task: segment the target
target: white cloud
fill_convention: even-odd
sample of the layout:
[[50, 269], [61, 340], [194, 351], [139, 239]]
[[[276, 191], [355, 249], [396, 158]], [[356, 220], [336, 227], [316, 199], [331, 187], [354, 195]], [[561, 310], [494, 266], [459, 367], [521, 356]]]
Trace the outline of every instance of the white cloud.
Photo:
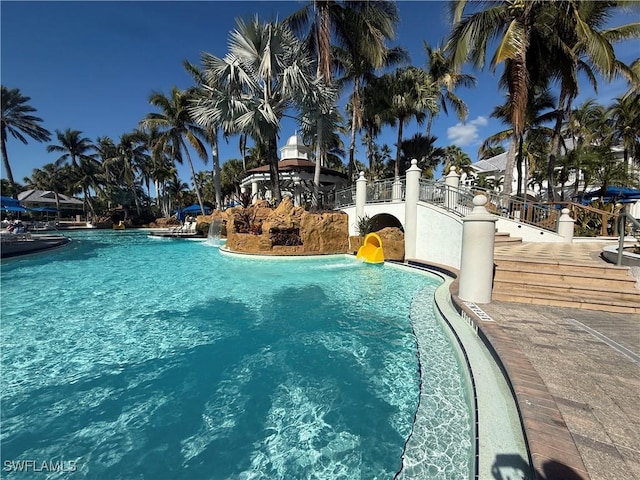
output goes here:
[[486, 126], [489, 120], [482, 116], [478, 116], [477, 118], [465, 124], [459, 123], [447, 129], [447, 137], [450, 142], [461, 147], [469, 145], [475, 142], [479, 137], [478, 131], [479, 127]]

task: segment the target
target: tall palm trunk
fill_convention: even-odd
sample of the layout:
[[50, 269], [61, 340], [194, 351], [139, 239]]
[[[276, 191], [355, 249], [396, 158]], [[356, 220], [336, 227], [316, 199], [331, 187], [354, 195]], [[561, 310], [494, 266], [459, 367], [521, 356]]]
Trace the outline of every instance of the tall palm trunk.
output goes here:
[[216, 204], [216, 208], [222, 209], [222, 199], [220, 179], [220, 165], [219, 161], [218, 138], [217, 130], [212, 133], [212, 139], [211, 143], [212, 149], [213, 176]]
[[426, 132], [426, 136], [429, 138], [431, 136], [430, 132], [431, 132], [434, 115], [430, 112], [428, 112], [428, 118]]
[[349, 161], [348, 170], [349, 182], [353, 181], [353, 172], [355, 168], [355, 144], [356, 140], [357, 118], [357, 111], [360, 107], [360, 98], [359, 94], [360, 78], [356, 77], [354, 81], [354, 89], [352, 107], [351, 132], [349, 151]]
[[58, 189], [54, 189], [54, 192], [53, 190], [55, 200], [56, 208], [57, 212], [56, 213], [58, 220], [60, 220], [61, 216], [60, 202], [59, 197], [57, 190]]
[[135, 182], [131, 182], [130, 186], [131, 192], [133, 196], [137, 215], [140, 216], [141, 212], [141, 205], [140, 200], [137, 194], [137, 192], [135, 186]]
[[400, 158], [401, 144], [403, 136], [403, 131], [404, 119], [399, 117], [399, 123], [397, 139], [397, 144], [396, 157], [394, 173], [395, 178], [397, 178], [401, 175], [399, 173], [400, 171], [399, 167], [400, 165]]
[[269, 159], [269, 166], [271, 182], [275, 201], [278, 205], [282, 199], [279, 178], [278, 160], [279, 161], [277, 150], [277, 140], [275, 135], [268, 140], [267, 154]]
[[556, 121], [552, 137], [550, 153], [547, 165], [547, 179], [548, 201], [553, 203], [555, 200], [555, 164], [560, 152], [560, 146], [561, 132], [564, 115], [561, 102], [556, 113]]
[[92, 202], [90, 193], [87, 187], [83, 187], [83, 193], [84, 199], [90, 210], [93, 218], [94, 217], [96, 216], [95, 210], [93, 206], [93, 202]]
[[513, 172], [515, 160], [517, 142], [517, 138], [513, 135], [507, 154], [507, 159], [505, 167], [505, 172], [503, 184], [503, 199], [504, 207], [508, 207], [512, 190], [513, 176]]
[[8, 159], [6, 147], [6, 134], [4, 128], [2, 134], [1, 149], [3, 164], [4, 169], [7, 175], [7, 177], [12, 188], [13, 188], [15, 184], [14, 180]]
[[523, 141], [524, 143], [523, 135], [520, 135], [518, 139], [518, 154], [516, 160], [516, 167], [518, 179], [517, 180], [517, 191], [516, 195], [519, 197], [522, 197], [523, 175], [523, 168], [522, 168], [524, 160], [523, 155]]
[[314, 180], [312, 202], [312, 210], [318, 210], [320, 205], [320, 180], [322, 157], [323, 147], [322, 149], [323, 139], [323, 122], [322, 115], [320, 115], [317, 122], [318, 126], [317, 135], [316, 156], [316, 160], [314, 172]]
[[246, 171], [246, 144], [247, 138], [246, 134], [241, 133], [240, 136], [239, 144], [239, 148], [242, 160], [243, 170], [244, 171]]
[[202, 215], [206, 215], [205, 214], [204, 206], [201, 194], [199, 185], [197, 181], [195, 172], [190, 154], [184, 141], [181, 141], [185, 152], [186, 153], [189, 166], [191, 173], [192, 179], [198, 200]]
[[372, 176], [371, 180], [373, 180], [373, 175], [372, 173], [374, 160], [373, 157], [373, 134], [372, 130], [368, 132], [367, 137], [367, 153], [370, 172], [371, 177]]

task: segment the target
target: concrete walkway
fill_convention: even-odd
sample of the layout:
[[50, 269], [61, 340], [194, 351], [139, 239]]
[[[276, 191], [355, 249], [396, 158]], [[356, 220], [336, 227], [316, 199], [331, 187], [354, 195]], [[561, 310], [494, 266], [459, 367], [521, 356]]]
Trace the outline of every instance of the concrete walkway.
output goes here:
[[520, 348], [543, 381], [561, 413], [591, 479], [598, 480], [625, 480], [640, 479], [640, 315], [614, 314], [583, 310], [500, 302], [480, 306]]
[[[538, 478], [584, 479], [586, 473], [592, 480], [640, 480], [640, 315], [607, 313], [595, 311], [494, 301], [490, 304], [478, 306], [496, 322], [487, 322], [485, 330], [495, 343], [499, 354], [501, 345], [515, 344], [516, 349], [507, 346], [501, 356], [517, 392], [519, 387], [523, 398], [527, 398], [529, 378], [519, 374], [518, 358], [510, 358], [513, 351], [525, 356], [523, 360], [535, 370], [563, 418], [552, 420], [559, 424], [564, 421], [582, 461], [573, 462], [580, 467], [563, 476], [537, 467]], [[598, 256], [606, 242], [575, 242], [571, 244], [533, 244], [529, 243], [496, 245], [495, 254], [517, 258], [533, 258], [601, 265], [604, 261]], [[520, 404], [527, 425], [527, 411], [545, 410], [525, 400], [526, 405]], [[548, 456], [562, 458], [564, 446], [553, 452], [556, 446], [552, 444]], [[540, 432], [533, 431], [531, 436], [540, 438]], [[567, 439], [558, 439], [559, 446]], [[534, 450], [540, 450], [539, 441]], [[548, 443], [554, 443], [550, 436]]]

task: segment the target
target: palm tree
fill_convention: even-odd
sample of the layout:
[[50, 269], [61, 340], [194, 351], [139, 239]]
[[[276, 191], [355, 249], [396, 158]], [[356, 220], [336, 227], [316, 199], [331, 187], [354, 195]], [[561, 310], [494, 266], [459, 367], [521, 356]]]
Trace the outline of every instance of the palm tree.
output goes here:
[[98, 161], [94, 158], [81, 158], [77, 167], [72, 168], [74, 179], [74, 186], [83, 193], [84, 206], [85, 212], [89, 209], [94, 218], [96, 215], [91, 194], [91, 190], [98, 192], [102, 191], [101, 181], [103, 177], [102, 172], [102, 167]]
[[[317, 109], [317, 100], [312, 98], [311, 102], [303, 101], [299, 122], [308, 139], [313, 137], [310, 127], [315, 125], [315, 136], [314, 141], [316, 149], [311, 210], [317, 210], [320, 206], [320, 179], [321, 167], [327, 164], [328, 149], [331, 141], [335, 139], [335, 132], [341, 129], [342, 118], [336, 108], [331, 108], [327, 111], [325, 108]], [[335, 90], [327, 86], [321, 77], [319, 80], [323, 94], [327, 97], [322, 103], [327, 106], [331, 105], [335, 103], [336, 94]]]
[[455, 145], [445, 147], [443, 156], [445, 163], [444, 172], [450, 172], [451, 167], [455, 167], [458, 174], [464, 173], [468, 176], [471, 176], [475, 171], [472, 166], [471, 158], [459, 147]]
[[30, 114], [37, 110], [26, 103], [31, 99], [22, 95], [18, 89], [9, 89], [2, 84], [0, 91], [1, 103], [1, 124], [0, 128], [1, 136], [1, 151], [4, 168], [7, 174], [8, 179], [11, 185], [15, 184], [9, 161], [6, 147], [7, 135], [9, 133], [26, 145], [28, 143], [25, 135], [39, 142], [50, 141], [50, 132], [38, 124], [43, 120]]
[[[627, 78], [632, 84], [638, 82], [637, 71], [621, 62], [616, 57], [613, 46], [615, 42], [638, 37], [640, 33], [640, 22], [612, 28], [605, 28], [612, 14], [617, 10], [625, 7], [625, 2], [587, 2], [571, 1], [558, 17], [558, 28], [552, 31], [560, 41], [554, 38], [547, 43], [553, 47], [560, 44], [561, 49], [556, 48], [542, 54], [555, 60], [547, 64], [552, 67], [550, 74], [560, 79], [560, 95], [558, 104], [556, 121], [547, 170], [548, 181], [552, 181], [555, 161], [560, 152], [562, 138], [561, 133], [564, 118], [571, 110], [572, 103], [579, 93], [579, 85], [577, 81], [577, 72], [583, 71], [597, 92], [597, 85], [594, 71], [598, 72], [607, 82], [620, 74]], [[553, 200], [553, 188], [549, 188], [549, 199]]]
[[[491, 62], [491, 68], [495, 69], [499, 63], [504, 63], [506, 81], [511, 103], [510, 121], [516, 138], [520, 138], [525, 128], [528, 93], [532, 85], [544, 84], [559, 78], [561, 83], [559, 102], [556, 112], [556, 124], [548, 166], [549, 198], [553, 200], [553, 187], [554, 160], [559, 151], [561, 127], [565, 112], [569, 111], [571, 102], [578, 94], [577, 72], [582, 69], [595, 86], [594, 68], [607, 78], [611, 78], [617, 71], [632, 77], [631, 70], [616, 60], [611, 42], [636, 37], [640, 29], [640, 24], [622, 27], [605, 31], [599, 30], [609, 17], [618, 2], [584, 2], [573, 0], [549, 2], [542, 0], [532, 0], [525, 2], [501, 1], [491, 2], [485, 10], [468, 12], [464, 10], [471, 3], [466, 0], [455, 0], [452, 4], [454, 27], [446, 48], [451, 54], [453, 63], [457, 68], [469, 59], [479, 68], [484, 68], [488, 46], [495, 43], [489, 40], [498, 38], [497, 47]], [[473, 3], [482, 7], [486, 3]]]
[[67, 129], [63, 132], [55, 130], [59, 145], [47, 145], [47, 152], [52, 153], [52, 152], [63, 153], [56, 161], [56, 165], [60, 166], [70, 162], [73, 167], [77, 167], [81, 159], [89, 160], [95, 158], [93, 154], [87, 154], [91, 151], [96, 149], [89, 138], [85, 137], [81, 137], [82, 132], [77, 130]]
[[478, 156], [479, 160], [489, 159], [506, 152], [506, 150], [503, 145], [487, 146], [482, 145], [478, 152]]
[[222, 189], [225, 197], [229, 197], [235, 195], [239, 197], [240, 195], [240, 184], [245, 172], [242, 160], [230, 159], [225, 162], [222, 167], [221, 177]]
[[[155, 190], [155, 201], [156, 207], [160, 209], [163, 217], [168, 217], [170, 213], [166, 191], [166, 183], [174, 177], [177, 173], [173, 160], [168, 156], [163, 143], [161, 133], [157, 128], [151, 128], [144, 132], [145, 136], [146, 148], [148, 155], [148, 159], [146, 165], [146, 173], [147, 179], [153, 181]], [[147, 184], [148, 195], [150, 196], [149, 187]]]
[[587, 166], [591, 161], [593, 150], [592, 145], [599, 143], [605, 130], [606, 114], [604, 107], [592, 99], [584, 102], [570, 112], [563, 133], [563, 137], [571, 138], [572, 142], [572, 150], [566, 153], [572, 160], [575, 171], [574, 195], [578, 193], [581, 173], [584, 174], [582, 165], [585, 161]]
[[[377, 77], [369, 80], [368, 84], [363, 88], [361, 108], [362, 108], [362, 120], [365, 131], [364, 140], [366, 147], [370, 173], [374, 171], [374, 164], [376, 156], [376, 146], [374, 143], [375, 138], [381, 133], [382, 129], [385, 124], [395, 127], [395, 118], [390, 107], [387, 84], [388, 77]], [[349, 172], [349, 177], [351, 181], [353, 172]]]
[[[385, 45], [386, 41], [394, 37], [399, 18], [397, 7], [393, 2], [368, 2], [364, 1], [340, 2], [332, 0], [315, 0], [293, 14], [285, 20], [296, 33], [308, 29], [306, 41], [316, 53], [316, 77], [331, 87], [333, 82], [332, 62], [348, 73], [337, 82], [342, 86], [347, 81], [355, 83], [351, 101], [352, 108], [351, 135], [348, 169], [351, 182], [354, 163], [356, 129], [361, 128], [360, 93], [360, 85], [374, 69], [397, 63], [399, 56], [407, 57], [401, 49], [391, 50]], [[316, 127], [319, 137], [326, 136], [327, 125], [332, 123], [331, 113], [336, 110], [335, 101], [328, 111], [319, 111], [316, 115]], [[316, 144], [318, 157], [327, 158], [324, 141], [319, 140]], [[312, 206], [317, 207], [319, 184], [315, 183]], [[319, 182], [320, 164], [317, 158], [314, 178], [314, 182]], [[332, 36], [337, 46], [332, 49], [331, 43]]]
[[40, 169], [34, 169], [30, 178], [24, 178], [27, 187], [41, 190], [52, 191], [54, 194], [58, 219], [60, 216], [60, 203], [59, 194], [65, 190], [66, 185], [66, 181], [69, 177], [69, 165], [61, 168], [57, 162], [46, 164]]
[[170, 212], [173, 208], [174, 204], [179, 207], [187, 204], [186, 200], [187, 200], [189, 188], [187, 184], [181, 181], [177, 175], [171, 179], [167, 182], [166, 187], [166, 191], [168, 198], [168, 209]]
[[351, 82], [353, 86], [349, 101], [351, 117], [348, 170], [353, 173], [356, 139], [356, 133], [362, 129], [363, 125], [362, 88], [373, 79], [376, 71], [394, 66], [409, 63], [408, 53], [400, 47], [389, 48], [386, 43], [394, 38], [400, 19], [397, 7], [394, 2], [346, 2], [347, 6], [339, 24], [343, 32], [338, 45], [333, 51], [337, 68], [341, 75], [337, 82], [341, 89]]
[[[392, 159], [392, 152], [389, 146], [385, 144], [380, 147], [374, 143], [370, 145], [372, 150], [369, 159], [369, 167], [366, 172], [369, 179], [373, 181], [385, 178], [388, 169], [387, 165], [394, 163]], [[370, 143], [366, 137], [362, 141], [367, 145]], [[388, 176], [391, 177], [394, 173], [391, 171]]]
[[[427, 59], [427, 68], [426, 70], [438, 89], [437, 95], [439, 105], [446, 114], [448, 114], [448, 105], [452, 106], [461, 122], [466, 119], [468, 112], [468, 108], [462, 99], [460, 99], [453, 91], [459, 87], [475, 87], [477, 82], [473, 75], [461, 73], [455, 69], [450, 58], [446, 56], [441, 46], [434, 48], [425, 42], [423, 43]], [[426, 135], [430, 137], [433, 119], [439, 112], [439, 108], [434, 111], [429, 110]]]
[[146, 151], [146, 137], [144, 133], [138, 130], [132, 131], [134, 132], [122, 134], [119, 142], [116, 146], [116, 156], [109, 160], [111, 165], [115, 163], [119, 166], [124, 183], [130, 192], [134, 200], [137, 214], [140, 215], [141, 211], [140, 199], [138, 193], [138, 174], [142, 169], [148, 158]]
[[111, 138], [107, 136], [97, 138], [95, 143], [96, 157], [101, 166], [101, 174], [103, 185], [102, 191], [98, 191], [99, 194], [104, 195], [104, 199], [108, 204], [111, 200], [111, 195], [117, 182], [116, 179], [116, 172], [111, 169], [109, 160], [116, 156], [116, 148], [115, 144]]
[[14, 183], [10, 183], [9, 179], [0, 179], [0, 190], [3, 196], [15, 197], [19, 192], [23, 191], [20, 184]]
[[420, 125], [426, 117], [425, 110], [436, 110], [436, 92], [433, 84], [427, 74], [421, 69], [414, 67], [409, 67], [396, 70], [394, 74], [386, 74], [382, 77], [386, 84], [390, 106], [390, 113], [398, 122], [398, 127], [395, 172], [395, 176], [399, 178], [400, 166], [401, 146], [403, 138], [403, 126], [414, 117]]
[[404, 175], [412, 159], [417, 159], [418, 165], [422, 172], [422, 176], [426, 178], [433, 178], [433, 172], [441, 162], [445, 154], [445, 150], [434, 145], [438, 137], [430, 136], [428, 137], [417, 132], [412, 138], [402, 141], [401, 146], [401, 156], [400, 175]]
[[[522, 187], [527, 185], [526, 177], [523, 173], [524, 154], [523, 149], [526, 135], [532, 130], [545, 128], [541, 125], [555, 118], [555, 111], [551, 110], [554, 105], [554, 98], [547, 89], [539, 87], [533, 89], [533, 95], [529, 95], [527, 101], [527, 107], [525, 111], [525, 127], [521, 134], [517, 136], [513, 127], [497, 133], [487, 138], [483, 143], [480, 150], [499, 144], [511, 138], [518, 151], [512, 159], [508, 156], [505, 171], [505, 187], [504, 192], [505, 196], [511, 194], [511, 184], [513, 177], [514, 162], [518, 175], [517, 196], [522, 196]], [[491, 116], [502, 120], [503, 123], [510, 125], [512, 116], [511, 111], [515, 107], [508, 96], [506, 103], [495, 108]]]
[[194, 149], [196, 153], [206, 164], [207, 158], [206, 148], [200, 139], [206, 137], [206, 132], [202, 127], [198, 126], [189, 109], [190, 105], [190, 97], [184, 92], [174, 87], [169, 98], [160, 92], [154, 92], [150, 95], [149, 103], [160, 109], [161, 113], [149, 113], [139, 124], [144, 128], [156, 128], [161, 131], [159, 141], [163, 146], [163, 150], [169, 153], [173, 161], [183, 164], [183, 152], [187, 159], [202, 215], [205, 214], [204, 206], [200, 189], [196, 181], [196, 175], [188, 146]]
[[[218, 139], [221, 125], [215, 124], [202, 125], [205, 129], [207, 138], [211, 146], [212, 154], [212, 172], [215, 195], [215, 201], [217, 208], [222, 209], [222, 196], [220, 180], [220, 170], [219, 147]], [[201, 96], [208, 97], [210, 90], [219, 90], [221, 87], [218, 82], [212, 82], [212, 77], [206, 78], [198, 67], [185, 60], [183, 64], [188, 73], [190, 73], [196, 82], [198, 86], [189, 93], [195, 98]], [[246, 137], [241, 135], [240, 144], [246, 143]], [[207, 89], [203, 88], [203, 85], [207, 85]]]
[[217, 124], [230, 133], [244, 133], [253, 138], [256, 143], [267, 145], [271, 181], [274, 197], [277, 202], [281, 201], [278, 165], [277, 141], [282, 117], [289, 108], [302, 105], [304, 100], [308, 106], [310, 102], [316, 102], [316, 111], [329, 111], [331, 106], [323, 103], [328, 97], [322, 93], [322, 84], [316, 80], [311, 70], [312, 62], [303, 44], [296, 39], [288, 27], [281, 23], [261, 23], [256, 17], [248, 23], [238, 19], [236, 29], [230, 34], [228, 54], [222, 59], [207, 53], [202, 55], [203, 73], [208, 82], [218, 82], [221, 90], [210, 90], [209, 98], [199, 98], [189, 109], [200, 124]]
[[638, 146], [640, 142], [640, 92], [622, 97], [615, 98], [613, 103], [607, 111], [607, 115], [613, 124], [615, 140], [623, 146], [623, 154], [625, 169], [628, 172], [629, 160], [631, 156], [637, 163], [640, 150]]
[[487, 191], [493, 191], [495, 188], [495, 179], [489, 177], [488, 173], [482, 173], [476, 177], [474, 182], [474, 186]]
[[[82, 137], [82, 131], [74, 130], [68, 128], [63, 132], [55, 130], [56, 135], [59, 145], [47, 145], [47, 152], [51, 153], [55, 152], [63, 154], [54, 162], [58, 167], [69, 163], [73, 171], [90, 170], [94, 171], [95, 154], [88, 153], [96, 148], [88, 137]], [[83, 202], [85, 209], [89, 205], [93, 214], [95, 214], [90, 198], [89, 187], [85, 181], [82, 189], [83, 195]]]

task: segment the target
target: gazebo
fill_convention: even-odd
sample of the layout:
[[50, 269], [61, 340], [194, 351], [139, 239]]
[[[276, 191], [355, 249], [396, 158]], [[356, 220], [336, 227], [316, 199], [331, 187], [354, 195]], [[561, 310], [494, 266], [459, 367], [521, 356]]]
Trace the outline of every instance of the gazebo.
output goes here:
[[[293, 135], [288, 140], [285, 146], [280, 149], [281, 157], [278, 165], [280, 184], [283, 195], [291, 195], [295, 206], [302, 205], [305, 197], [313, 192], [313, 182], [316, 163], [311, 160], [312, 154], [311, 149], [303, 144], [302, 140], [297, 135]], [[253, 203], [261, 199], [271, 200], [271, 192], [269, 188], [270, 178], [269, 166], [265, 165], [249, 170], [240, 185], [244, 192], [250, 187]], [[321, 195], [326, 196], [347, 185], [348, 176], [341, 172], [322, 166], [320, 176], [320, 183]]]

